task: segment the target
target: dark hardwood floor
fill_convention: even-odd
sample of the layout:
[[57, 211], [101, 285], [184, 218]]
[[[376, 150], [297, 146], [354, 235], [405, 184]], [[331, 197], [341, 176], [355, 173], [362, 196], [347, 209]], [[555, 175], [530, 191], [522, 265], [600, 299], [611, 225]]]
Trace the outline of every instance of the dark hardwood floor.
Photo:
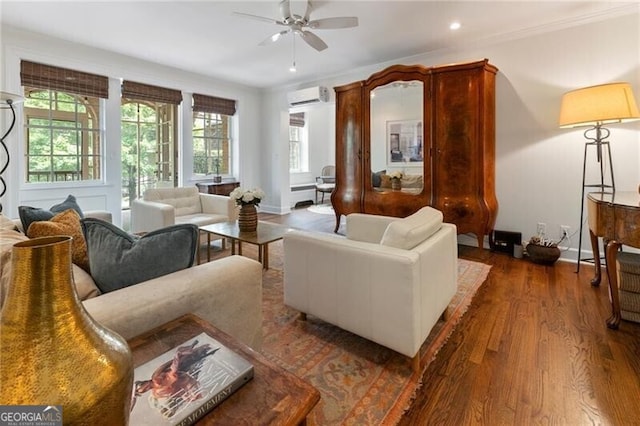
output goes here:
[[[593, 274], [593, 266], [585, 265], [576, 275], [574, 263], [558, 262], [553, 266], [544, 266], [481, 249], [459, 246], [459, 257], [493, 265], [487, 282], [482, 286], [464, 317], [424, 374], [423, 383], [411, 407], [401, 421], [401, 425], [635, 425], [640, 425], [640, 324], [622, 321], [619, 330], [608, 330], [604, 322], [610, 314], [606, 278], [600, 287], [591, 287], [589, 282]], [[260, 219], [283, 223], [299, 228], [327, 232], [333, 232], [335, 216], [310, 213], [305, 209], [300, 209], [283, 216], [260, 214]]]

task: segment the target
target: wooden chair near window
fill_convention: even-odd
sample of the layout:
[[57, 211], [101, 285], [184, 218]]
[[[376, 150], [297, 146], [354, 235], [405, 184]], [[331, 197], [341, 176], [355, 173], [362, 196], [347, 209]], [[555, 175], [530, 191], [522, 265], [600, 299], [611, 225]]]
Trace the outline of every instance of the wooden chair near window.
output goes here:
[[315, 199], [315, 203], [318, 204], [318, 194], [321, 193], [321, 203], [324, 203], [324, 194], [333, 192], [335, 185], [335, 166], [330, 165], [322, 168], [321, 174], [322, 175], [316, 178]]

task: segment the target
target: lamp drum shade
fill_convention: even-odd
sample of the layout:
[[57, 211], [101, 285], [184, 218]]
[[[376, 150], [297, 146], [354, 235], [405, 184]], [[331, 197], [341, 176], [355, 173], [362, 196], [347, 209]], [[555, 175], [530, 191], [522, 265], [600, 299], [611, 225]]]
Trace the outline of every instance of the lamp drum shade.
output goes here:
[[626, 122], [640, 119], [640, 114], [629, 83], [618, 82], [587, 87], [571, 91], [564, 94], [562, 99], [559, 122], [561, 128], [584, 126], [592, 126], [610, 123]]

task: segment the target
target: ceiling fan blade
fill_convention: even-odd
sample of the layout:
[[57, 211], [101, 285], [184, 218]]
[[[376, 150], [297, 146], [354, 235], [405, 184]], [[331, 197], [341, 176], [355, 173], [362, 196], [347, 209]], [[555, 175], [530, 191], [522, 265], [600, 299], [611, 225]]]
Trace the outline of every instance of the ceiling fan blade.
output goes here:
[[277, 41], [283, 36], [290, 32], [290, 30], [283, 30], [283, 31], [276, 33], [259, 43], [260, 46], [264, 46]]
[[279, 5], [282, 18], [283, 22], [287, 23], [291, 18], [290, 0], [282, 0]]
[[314, 29], [337, 29], [357, 27], [358, 25], [358, 17], [335, 17], [333, 18], [327, 18], [310, 21], [308, 24], [308, 27]]
[[309, 22], [310, 14], [312, 10], [313, 7], [312, 6], [311, 0], [307, 0], [307, 5], [306, 10], [304, 16], [304, 22]]
[[327, 44], [316, 35], [309, 31], [300, 31], [298, 33], [303, 40], [309, 45], [318, 51], [322, 51], [328, 47]]
[[250, 14], [238, 12], [232, 12], [232, 14], [241, 17], [257, 20], [268, 23], [282, 25], [286, 25], [284, 22], [265, 17]]

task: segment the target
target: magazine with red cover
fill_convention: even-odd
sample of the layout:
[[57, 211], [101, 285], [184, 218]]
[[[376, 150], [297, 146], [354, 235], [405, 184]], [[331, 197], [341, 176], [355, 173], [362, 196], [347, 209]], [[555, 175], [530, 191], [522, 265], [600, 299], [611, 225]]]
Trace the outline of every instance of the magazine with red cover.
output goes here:
[[142, 425], [175, 425], [184, 426], [192, 424], [205, 415], [253, 377], [253, 365], [218, 341], [205, 333], [201, 334], [168, 351], [135, 369], [131, 410], [129, 423], [133, 426]]

